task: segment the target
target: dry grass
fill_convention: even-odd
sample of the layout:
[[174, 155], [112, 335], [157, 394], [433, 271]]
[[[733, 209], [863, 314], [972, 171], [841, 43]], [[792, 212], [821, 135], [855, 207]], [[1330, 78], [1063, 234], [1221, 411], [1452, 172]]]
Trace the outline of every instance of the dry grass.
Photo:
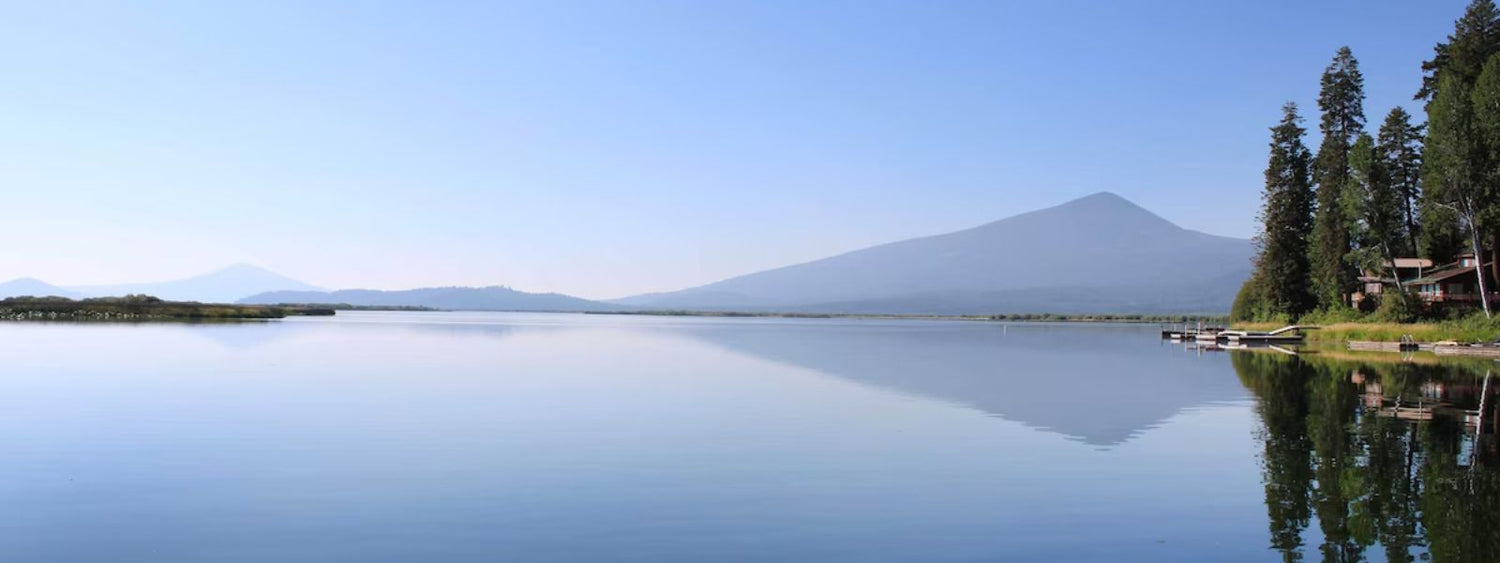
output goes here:
[[[1464, 343], [1491, 342], [1500, 336], [1500, 325], [1493, 321], [1479, 317], [1453, 321], [1414, 323], [1344, 322], [1321, 326], [1319, 329], [1306, 331], [1309, 342], [1328, 343], [1343, 343], [1351, 341], [1398, 342], [1405, 335], [1410, 335], [1416, 342], [1430, 342], [1453, 341]], [[1239, 323], [1234, 328], [1266, 331], [1281, 327], [1273, 323]]]

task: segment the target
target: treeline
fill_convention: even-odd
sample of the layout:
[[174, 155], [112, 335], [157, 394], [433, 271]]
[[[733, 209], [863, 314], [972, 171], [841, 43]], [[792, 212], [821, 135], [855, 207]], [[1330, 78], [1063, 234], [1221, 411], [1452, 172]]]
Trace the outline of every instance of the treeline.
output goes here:
[[0, 320], [32, 320], [55, 321], [74, 320], [107, 321], [199, 320], [277, 319], [292, 315], [322, 316], [335, 314], [332, 309], [299, 307], [282, 307], [212, 304], [165, 301], [154, 296], [140, 295], [129, 295], [122, 297], [107, 297], [76, 300], [63, 297], [14, 297], [0, 300]]
[[1317, 317], [1350, 318], [1362, 271], [1394, 282], [1382, 291], [1374, 317], [1404, 323], [1429, 314], [1391, 267], [1397, 257], [1423, 257], [1441, 266], [1468, 252], [1485, 259], [1475, 261], [1483, 314], [1491, 315], [1487, 285], [1500, 271], [1484, 275], [1482, 264], [1494, 260], [1500, 247], [1500, 13], [1493, 0], [1474, 0], [1455, 24], [1454, 34], [1436, 45], [1433, 58], [1422, 63], [1423, 79], [1413, 99], [1424, 102], [1425, 123], [1417, 123], [1402, 107], [1391, 108], [1373, 134], [1368, 131], [1364, 109], [1364, 81], [1356, 58], [1348, 46], [1340, 49], [1322, 75], [1318, 99], [1320, 142], [1315, 153], [1303, 143], [1306, 132], [1296, 103], [1285, 104], [1280, 122], [1272, 128], [1255, 271], [1236, 297], [1231, 316], [1234, 320], [1281, 321]]

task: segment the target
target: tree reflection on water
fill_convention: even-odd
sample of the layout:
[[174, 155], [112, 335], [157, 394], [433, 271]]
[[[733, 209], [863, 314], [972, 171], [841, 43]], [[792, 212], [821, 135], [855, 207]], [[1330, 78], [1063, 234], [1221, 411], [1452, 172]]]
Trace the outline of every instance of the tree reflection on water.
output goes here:
[[1427, 364], [1324, 357], [1314, 354], [1293, 357], [1274, 353], [1237, 352], [1231, 357], [1240, 380], [1258, 398], [1263, 475], [1272, 549], [1279, 551], [1285, 561], [1303, 561], [1315, 548], [1319, 560], [1332, 562], [1363, 561], [1376, 549], [1389, 561], [1500, 561], [1500, 449], [1497, 444], [1500, 377], [1490, 373], [1494, 366], [1481, 363]]

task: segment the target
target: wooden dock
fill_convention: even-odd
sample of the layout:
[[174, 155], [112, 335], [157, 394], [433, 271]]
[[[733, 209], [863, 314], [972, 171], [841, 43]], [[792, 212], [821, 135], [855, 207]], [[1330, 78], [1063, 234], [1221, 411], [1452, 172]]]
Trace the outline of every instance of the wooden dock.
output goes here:
[[1439, 356], [1492, 358], [1500, 361], [1500, 346], [1492, 345], [1467, 345], [1448, 342], [1416, 342], [1412, 341], [1398, 342], [1350, 341], [1346, 343], [1349, 351], [1382, 352], [1411, 352], [1416, 351], [1431, 352]]
[[1195, 340], [1199, 335], [1208, 334], [1215, 334], [1226, 329], [1222, 327], [1204, 326], [1200, 324], [1196, 326], [1192, 326], [1184, 324], [1180, 327], [1170, 327], [1161, 329], [1161, 338], [1164, 340]]
[[1432, 353], [1438, 345], [1434, 343], [1402, 342], [1349, 341], [1346, 348], [1351, 351], [1392, 352], [1423, 351]]
[[1439, 356], [1452, 356], [1475, 357], [1500, 359], [1500, 346], [1488, 345], [1469, 346], [1467, 345], [1448, 345], [1446, 344], [1433, 346], [1432, 351]]
[[1191, 330], [1186, 327], [1182, 330], [1162, 330], [1162, 338], [1173, 340], [1192, 340], [1208, 343], [1243, 344], [1293, 344], [1302, 342], [1305, 338], [1302, 332], [1318, 328], [1314, 326], [1292, 325], [1268, 332], [1211, 328]]

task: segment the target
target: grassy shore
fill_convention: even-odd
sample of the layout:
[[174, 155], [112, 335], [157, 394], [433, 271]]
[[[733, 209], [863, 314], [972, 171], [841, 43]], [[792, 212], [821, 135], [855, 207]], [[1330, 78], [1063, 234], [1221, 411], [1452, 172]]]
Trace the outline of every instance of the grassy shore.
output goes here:
[[295, 315], [333, 315], [332, 309], [296, 307], [260, 306], [165, 301], [151, 296], [127, 296], [118, 298], [98, 298], [75, 300], [59, 297], [19, 297], [0, 300], [0, 320], [23, 321], [31, 320], [50, 321], [180, 321], [277, 319]]
[[[1416, 342], [1440, 342], [1451, 341], [1461, 343], [1488, 343], [1500, 338], [1500, 319], [1487, 319], [1480, 315], [1455, 320], [1408, 323], [1370, 322], [1343, 322], [1321, 325], [1319, 329], [1306, 332], [1309, 342], [1342, 344], [1351, 341], [1398, 342], [1405, 335], [1410, 335]], [[1284, 323], [1236, 323], [1233, 327], [1251, 330], [1270, 330], [1282, 327]]]

